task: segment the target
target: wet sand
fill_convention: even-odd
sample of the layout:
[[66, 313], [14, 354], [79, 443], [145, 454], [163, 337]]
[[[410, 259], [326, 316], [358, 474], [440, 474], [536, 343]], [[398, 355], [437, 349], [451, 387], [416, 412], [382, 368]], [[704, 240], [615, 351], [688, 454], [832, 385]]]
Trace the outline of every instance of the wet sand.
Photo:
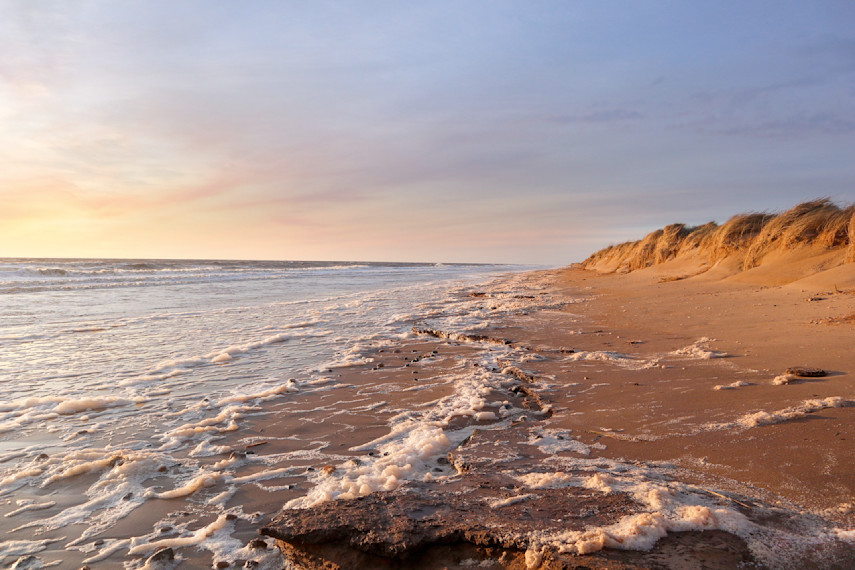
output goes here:
[[[462, 416], [454, 427], [475, 426], [475, 434], [448, 454], [453, 472], [440, 460], [436, 483], [409, 483], [390, 493], [376, 493], [367, 498], [378, 512], [406, 511], [407, 492], [433, 502], [451, 494], [480, 496], [430, 525], [479, 521], [509, 500], [507, 481], [495, 473], [553, 476], [557, 464], [576, 477], [607, 477], [633, 466], [656, 471], [656, 481], [671, 481], [671, 494], [695, 493], [721, 506], [719, 517], [733, 512], [771, 532], [828, 536], [828, 542], [785, 555], [772, 566], [843, 568], [855, 562], [853, 547], [833, 534], [855, 527], [855, 460], [855, 391], [852, 387], [855, 332], [843, 317], [855, 314], [855, 295], [815, 279], [809, 285], [770, 286], [710, 278], [670, 279], [660, 271], [602, 275], [578, 268], [529, 274], [517, 296], [532, 298], [531, 306], [493, 321], [472, 340], [449, 333], [448, 339], [423, 335], [369, 353], [373, 363], [343, 371], [343, 382], [398, 386], [382, 397], [388, 402], [354, 423], [362, 427], [342, 435], [343, 450], [379, 436], [385, 427], [384, 407], [397, 410], [439, 397], [453, 385], [440, 382], [428, 392], [406, 392], [412, 387], [469, 366], [482, 366], [491, 345], [511, 347], [514, 361], [496, 360], [492, 372], [507, 376], [509, 391], [489, 393], [485, 410], [504, 404], [533, 412], [503, 427]], [[389, 536], [368, 540], [346, 513], [353, 503], [345, 499], [300, 511], [287, 511], [264, 530], [306, 567], [336, 564], [346, 567], [360, 556], [382, 554], [371, 563], [403, 568], [417, 560], [425, 567], [463, 567], [475, 560], [493, 567], [572, 567], [576, 564], [615, 568], [674, 567], [732, 567], [736, 563], [762, 567], [774, 559], [775, 544], [756, 543], [749, 550], [736, 534], [686, 524], [686, 533], [672, 533], [680, 524], [669, 522], [669, 535], [648, 552], [630, 541], [616, 550], [608, 542], [584, 556], [577, 546], [562, 549], [544, 538], [533, 551], [531, 529], [486, 530], [486, 538], [428, 538], [402, 555]], [[534, 507], [531, 513], [546, 534], [571, 529], [580, 534], [605, 523], [570, 519]], [[772, 382], [792, 366], [816, 367], [828, 372], [821, 378], [788, 378], [786, 385]], [[583, 445], [578, 453], [572, 445], [545, 452], [535, 440], [559, 432]], [[604, 509], [617, 495], [631, 496], [616, 484], [600, 497]], [[426, 558], [414, 558], [450, 542], [460, 550]], [[558, 509], [580, 507], [568, 491]], [[385, 513], [364, 523], [383, 527]], [[638, 505], [620, 511], [624, 518], [640, 510]], [[536, 296], [548, 294], [555, 302], [543, 305]], [[324, 549], [335, 541], [337, 553]]]
[[[573, 294], [581, 288], [590, 296], [585, 305], [583, 332], [574, 345], [581, 350], [615, 350], [649, 360], [670, 354], [703, 338], [715, 339], [704, 343], [711, 349], [725, 353], [723, 358], [681, 361], [673, 356], [661, 357], [663, 369], [591, 371], [589, 378], [608, 383], [593, 397], [572, 402], [573, 410], [586, 412], [583, 416], [569, 416], [562, 424], [582, 429], [591, 422], [623, 435], [610, 437], [606, 455], [670, 461], [703, 475], [722, 476], [812, 510], [832, 514], [851, 528], [855, 523], [851, 506], [855, 495], [855, 406], [829, 408], [768, 425], [716, 429], [708, 424], [725, 424], [758, 411], [773, 412], [799, 406], [804, 401], [834, 397], [854, 399], [855, 329], [845, 324], [828, 324], [825, 319], [855, 314], [855, 292], [835, 293], [833, 287], [807, 287], [797, 282], [786, 286], [767, 286], [719, 281], [689, 280], [662, 282], [655, 272], [620, 275], [598, 275], [578, 270], [567, 270], [558, 275], [557, 284]], [[775, 385], [772, 380], [794, 366], [816, 367], [829, 372], [824, 378], [798, 378], [785, 385]], [[728, 387], [740, 381], [744, 386]]]
[[[780, 286], [703, 277], [673, 280], [666, 269], [619, 275], [567, 269], [520, 275], [461, 294], [490, 316], [471, 330], [471, 319], [438, 331], [418, 320], [409, 338], [372, 340], [361, 353], [361, 364], [324, 371], [330, 382], [264, 402], [262, 413], [241, 418], [239, 432], [218, 442], [232, 450], [205, 459], [213, 473], [220, 462], [230, 462], [231, 480], [217, 480], [184, 498], [152, 501], [101, 535], [104, 540], [149, 532], [157, 520], [154, 539], [173, 540], [218, 522], [205, 503], [237, 485], [222, 507], [231, 514], [233, 549], [213, 554], [190, 547], [175, 548], [183, 567], [240, 567], [254, 560], [266, 568], [280, 567], [270, 552], [275, 540], [291, 560], [305, 567], [465, 568], [565, 568], [784, 567], [845, 568], [855, 564], [853, 474], [855, 333], [847, 316], [855, 314], [855, 299], [846, 280], [835, 274], [839, 288], [820, 279]], [[60, 546], [76, 536], [67, 527], [39, 537], [64, 538], [39, 555], [80, 565], [86, 554], [70, 560]], [[821, 367], [828, 376], [773, 383], [790, 366]], [[368, 471], [376, 487], [349, 499], [342, 489]], [[406, 443], [409, 434], [437, 436], [437, 425], [453, 440]], [[396, 476], [378, 476], [374, 467], [386, 461]], [[130, 557], [140, 567], [156, 547]], [[118, 563], [128, 546], [99, 564]], [[85, 490], [91, 481], [80, 481], [67, 491]], [[319, 500], [326, 484], [330, 500]], [[197, 520], [187, 526], [188, 510]]]

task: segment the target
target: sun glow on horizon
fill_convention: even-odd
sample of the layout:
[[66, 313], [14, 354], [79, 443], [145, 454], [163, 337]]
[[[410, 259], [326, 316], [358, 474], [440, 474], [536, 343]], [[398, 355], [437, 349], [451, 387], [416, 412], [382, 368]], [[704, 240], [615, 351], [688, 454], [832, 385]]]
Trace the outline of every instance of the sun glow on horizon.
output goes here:
[[808, 6], [769, 4], [749, 14], [734, 0], [707, 6], [675, 6], [664, 14], [657, 2], [640, 2], [618, 8], [594, 2], [544, 2], [533, 8], [479, 1], [462, 6], [444, 1], [424, 6], [357, 4], [235, 6], [223, 3], [113, 3], [97, 0], [79, 6], [58, 2], [10, 4], [0, 24], [4, 60], [0, 65], [0, 256], [484, 261], [559, 264], [581, 259], [597, 248], [673, 222], [702, 223], [741, 211], [782, 208], [824, 194], [843, 204], [855, 201], [851, 83], [852, 6], [822, 2]]

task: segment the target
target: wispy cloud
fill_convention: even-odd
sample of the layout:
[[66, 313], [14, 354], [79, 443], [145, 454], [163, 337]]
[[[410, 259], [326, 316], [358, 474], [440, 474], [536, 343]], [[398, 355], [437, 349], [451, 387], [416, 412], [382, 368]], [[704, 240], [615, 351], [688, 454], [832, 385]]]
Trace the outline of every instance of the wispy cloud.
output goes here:
[[147, 255], [137, 244], [186, 256], [263, 256], [464, 259], [561, 261], [580, 257], [596, 242], [653, 224], [710, 217], [792, 197], [805, 188], [825, 194], [851, 191], [852, 163], [845, 150], [855, 144], [855, 106], [852, 95], [855, 8], [843, 3], [765, 4], [754, 13], [735, 1], [676, 5], [664, 13], [657, 3], [541, 2], [528, 6], [488, 1], [405, 4], [366, 2], [239, 5], [193, 1], [9, 3], [0, 22], [0, 201], [0, 255], [29, 240], [46, 248], [75, 246], [77, 255], [96, 254], [106, 241], [128, 249], [128, 255]]

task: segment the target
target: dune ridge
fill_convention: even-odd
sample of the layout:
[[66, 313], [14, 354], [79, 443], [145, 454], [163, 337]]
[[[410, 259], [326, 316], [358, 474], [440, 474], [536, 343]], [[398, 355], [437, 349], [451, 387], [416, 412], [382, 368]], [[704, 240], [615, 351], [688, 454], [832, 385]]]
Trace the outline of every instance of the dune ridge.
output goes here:
[[769, 260], [786, 253], [809, 249], [816, 255], [827, 253], [837, 254], [832, 261], [826, 262], [824, 268], [855, 262], [855, 205], [840, 207], [827, 198], [819, 198], [796, 206], [788, 211], [776, 214], [758, 212], [738, 214], [720, 225], [712, 221], [701, 226], [687, 227], [684, 223], [672, 224], [652, 232], [640, 240], [610, 246], [594, 253], [580, 264], [583, 268], [603, 273], [626, 273], [662, 264], [674, 260], [691, 261], [699, 274], [717, 266], [727, 265], [732, 273], [744, 272], [763, 265]]

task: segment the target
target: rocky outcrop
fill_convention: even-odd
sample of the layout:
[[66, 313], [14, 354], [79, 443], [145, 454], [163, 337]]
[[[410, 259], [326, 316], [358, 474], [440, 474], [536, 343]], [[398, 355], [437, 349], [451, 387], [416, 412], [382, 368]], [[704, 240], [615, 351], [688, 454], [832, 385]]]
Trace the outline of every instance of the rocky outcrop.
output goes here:
[[[677, 562], [687, 564], [704, 561], [705, 568], [732, 568], [746, 563], [759, 569], [744, 542], [736, 536], [719, 531], [677, 533], [659, 541], [654, 552], [606, 550], [583, 556], [549, 550], [542, 551], [535, 562], [525, 554], [535, 535], [609, 525], [640, 508], [629, 495], [621, 492], [602, 493], [582, 486], [525, 490], [515, 474], [535, 470], [550, 471], [540, 460], [544, 456], [530, 443], [536, 422], [524, 422], [507, 430], [477, 431], [447, 458], [459, 474], [443, 481], [411, 482], [395, 491], [381, 492], [350, 500], [331, 501], [311, 508], [285, 511], [259, 532], [276, 539], [279, 547], [300, 568], [332, 570], [355, 568], [403, 569], [408, 568], [504, 568], [513, 569], [536, 568], [549, 569], [592, 568], [615, 569], [670, 568]], [[574, 475], [584, 476], [586, 472], [577, 470]]]
[[413, 333], [420, 335], [424, 335], [431, 336], [435, 338], [444, 339], [460, 342], [484, 342], [503, 345], [510, 345], [514, 342], [505, 338], [492, 337], [487, 335], [453, 332], [449, 332], [427, 327], [419, 327], [414, 325], [412, 328]]

